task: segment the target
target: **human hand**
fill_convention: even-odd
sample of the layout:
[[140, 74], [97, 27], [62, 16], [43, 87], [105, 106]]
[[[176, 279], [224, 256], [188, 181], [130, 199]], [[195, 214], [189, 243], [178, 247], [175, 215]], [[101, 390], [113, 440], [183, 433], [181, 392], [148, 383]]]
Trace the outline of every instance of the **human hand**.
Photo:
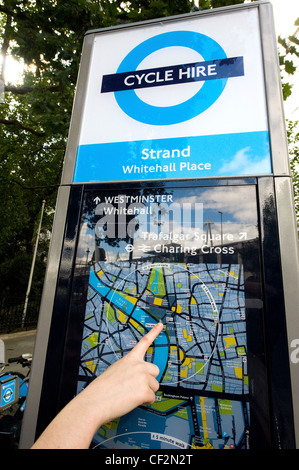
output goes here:
[[84, 394], [85, 401], [93, 405], [94, 414], [99, 410], [99, 422], [103, 424], [127, 413], [137, 407], [144, 404], [152, 404], [155, 400], [155, 393], [159, 388], [159, 384], [156, 378], [159, 374], [159, 369], [156, 365], [143, 361], [146, 351], [163, 329], [163, 323], [158, 323], [146, 334], [128, 354], [113, 364], [103, 373], [92, 382], [80, 395]]
[[159, 373], [159, 368], [155, 365], [144, 361], [145, 352], [163, 329], [163, 323], [158, 323], [147, 333], [127, 355], [113, 364], [64, 407], [64, 408], [49, 425], [31, 449], [69, 449], [88, 448], [95, 432], [104, 424], [129, 412], [140, 405], [153, 403], [155, 399], [155, 393], [159, 388], [159, 384], [156, 378]]

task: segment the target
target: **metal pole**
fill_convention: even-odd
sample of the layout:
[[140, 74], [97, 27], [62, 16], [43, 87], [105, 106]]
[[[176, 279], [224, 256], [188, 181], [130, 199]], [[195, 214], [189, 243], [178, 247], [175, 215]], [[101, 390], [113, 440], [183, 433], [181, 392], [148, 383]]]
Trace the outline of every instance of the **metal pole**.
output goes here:
[[40, 234], [43, 216], [45, 204], [45, 200], [44, 199], [42, 203], [41, 214], [38, 229], [37, 234], [33, 256], [30, 273], [27, 289], [26, 294], [24, 307], [22, 317], [22, 328], [24, 328], [25, 321], [26, 317], [28, 302], [31, 289], [32, 282], [37, 252]]

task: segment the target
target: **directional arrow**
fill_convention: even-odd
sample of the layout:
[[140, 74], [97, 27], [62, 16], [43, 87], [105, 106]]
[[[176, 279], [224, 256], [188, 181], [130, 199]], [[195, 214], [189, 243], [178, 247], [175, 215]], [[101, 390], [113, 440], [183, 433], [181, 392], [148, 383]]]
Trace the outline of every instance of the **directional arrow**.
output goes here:
[[245, 232], [240, 232], [239, 234], [240, 240], [244, 240], [247, 239], [247, 233]]

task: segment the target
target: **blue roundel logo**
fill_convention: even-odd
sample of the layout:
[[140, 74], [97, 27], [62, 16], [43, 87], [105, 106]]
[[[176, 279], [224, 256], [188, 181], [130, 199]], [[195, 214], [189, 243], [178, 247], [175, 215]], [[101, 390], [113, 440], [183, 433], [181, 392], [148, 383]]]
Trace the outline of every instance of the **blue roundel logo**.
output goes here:
[[[163, 107], [150, 105], [139, 98], [134, 89], [128, 89], [114, 92], [117, 103], [124, 112], [133, 119], [146, 124], [155, 125], [168, 125], [177, 124], [191, 119], [202, 113], [210, 107], [220, 97], [227, 83], [227, 78], [205, 80], [203, 85], [197, 93], [189, 99], [177, 105]], [[149, 55], [160, 49], [176, 46], [191, 48], [200, 54], [207, 63], [217, 60], [218, 62], [227, 59], [226, 53], [218, 43], [209, 37], [199, 33], [188, 31], [175, 31], [161, 34], [153, 37], [143, 42], [133, 49], [124, 59], [117, 70], [117, 75], [131, 71], [135, 71], [141, 62]]]

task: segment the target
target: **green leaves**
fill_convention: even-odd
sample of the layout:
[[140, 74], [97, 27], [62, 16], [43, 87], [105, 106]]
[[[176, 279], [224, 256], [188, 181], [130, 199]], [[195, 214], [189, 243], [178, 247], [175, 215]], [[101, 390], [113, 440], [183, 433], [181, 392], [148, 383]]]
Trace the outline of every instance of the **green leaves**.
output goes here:
[[[278, 37], [279, 53], [279, 62], [281, 67], [282, 77], [282, 84], [283, 96], [284, 100], [291, 96], [292, 90], [292, 86], [289, 82], [287, 76], [292, 76], [296, 73], [297, 66], [295, 61], [299, 58], [299, 47], [298, 29], [295, 34], [291, 35], [286, 38]], [[298, 26], [299, 22], [299, 17], [295, 22], [295, 26]]]
[[299, 228], [299, 132], [298, 121], [294, 122], [287, 120], [287, 131], [289, 148], [290, 166], [292, 174], [294, 193], [295, 211], [297, 215], [297, 224]]

